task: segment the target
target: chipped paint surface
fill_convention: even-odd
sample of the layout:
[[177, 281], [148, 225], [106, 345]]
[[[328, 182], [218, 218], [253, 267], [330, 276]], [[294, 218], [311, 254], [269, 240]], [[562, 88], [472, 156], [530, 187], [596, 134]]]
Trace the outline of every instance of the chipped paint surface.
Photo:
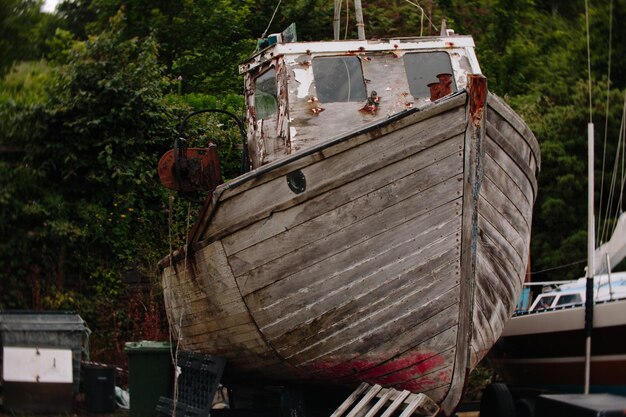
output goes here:
[[309, 95], [309, 91], [313, 82], [313, 73], [312, 69], [308, 68], [294, 68], [293, 71], [295, 80], [298, 84], [296, 96], [299, 99], [304, 99]]
[[[442, 91], [430, 97], [413, 97], [406, 72], [404, 58], [407, 53], [420, 52], [446, 52], [450, 58], [453, 80], [457, 90], [467, 87], [467, 74], [480, 73], [473, 49], [474, 44], [470, 37], [456, 37], [452, 40], [448, 38], [429, 38], [370, 41], [351, 41], [278, 44], [263, 51], [241, 66], [241, 71], [245, 73], [248, 110], [248, 140], [252, 166], [256, 168], [303, 149], [309, 148], [332, 138], [410, 109], [427, 107], [433, 101], [447, 95], [452, 91], [437, 87]], [[313, 71], [313, 62], [317, 57], [355, 56], [359, 58], [367, 98], [359, 101], [321, 102], [317, 99], [316, 83]], [[277, 93], [277, 113], [260, 122], [256, 120], [254, 108], [254, 79], [272, 67], [276, 70]], [[438, 74], [432, 74], [435, 81]]]
[[260, 52], [245, 63], [239, 66], [240, 74], [253, 70], [260, 65], [274, 58], [282, 55], [301, 54], [313, 55], [324, 54], [361, 53], [387, 51], [396, 51], [401, 52], [407, 50], [461, 49], [468, 48], [474, 48], [474, 40], [469, 36], [454, 36], [452, 42], [450, 37], [429, 37], [398, 39], [391, 39], [356, 41], [352, 40], [329, 42], [302, 42], [277, 44]]

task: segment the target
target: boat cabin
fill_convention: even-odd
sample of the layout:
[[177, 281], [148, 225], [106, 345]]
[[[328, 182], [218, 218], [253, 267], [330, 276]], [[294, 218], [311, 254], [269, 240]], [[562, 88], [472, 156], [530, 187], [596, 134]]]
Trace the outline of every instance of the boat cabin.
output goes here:
[[[543, 283], [529, 283], [529, 285], [544, 286], [544, 292], [538, 295], [532, 304], [528, 311], [532, 312], [581, 305], [585, 302], [586, 296], [586, 278], [581, 278], [575, 281], [563, 283], [553, 288], [554, 283], [545, 282]], [[619, 272], [617, 273], [600, 275], [595, 277], [594, 282], [594, 302], [600, 302], [609, 301], [626, 298], [626, 272]]]
[[556, 293], [543, 294], [537, 297], [530, 309], [530, 311], [535, 311], [577, 305], [582, 305], [584, 298], [584, 291], [576, 291], [578, 292]]
[[403, 111], [422, 108], [434, 101], [465, 88], [468, 74], [480, 74], [480, 68], [475, 56], [473, 39], [468, 36], [448, 36], [442, 37], [390, 39], [385, 40], [279, 43], [264, 49], [238, 68], [244, 74], [247, 114], [249, 155], [254, 169], [291, 154], [352, 131], [362, 130], [371, 124]]

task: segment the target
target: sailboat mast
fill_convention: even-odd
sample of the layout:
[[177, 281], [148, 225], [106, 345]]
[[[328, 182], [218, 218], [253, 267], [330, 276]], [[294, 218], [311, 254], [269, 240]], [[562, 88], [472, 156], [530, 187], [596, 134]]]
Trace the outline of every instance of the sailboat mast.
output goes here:
[[588, 122], [588, 240], [586, 293], [585, 310], [585, 371], [584, 394], [589, 394], [590, 376], [591, 350], [591, 336], [593, 328], [594, 283], [594, 279], [595, 267], [594, 263], [595, 253], [595, 234], [594, 195], [594, 126], [592, 122]]

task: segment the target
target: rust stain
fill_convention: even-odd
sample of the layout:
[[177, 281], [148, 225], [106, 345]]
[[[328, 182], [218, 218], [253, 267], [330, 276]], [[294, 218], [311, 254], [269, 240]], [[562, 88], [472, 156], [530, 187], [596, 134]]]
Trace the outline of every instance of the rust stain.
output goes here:
[[472, 123], [475, 127], [479, 127], [483, 118], [487, 94], [487, 84], [486, 79], [483, 75], [477, 74], [468, 74], [468, 85], [470, 105], [470, 116]]
[[434, 101], [446, 96], [452, 93], [452, 74], [447, 73], [437, 74], [438, 81], [427, 85], [430, 91], [430, 100]]
[[380, 95], [379, 97], [376, 91], [372, 91], [372, 92], [369, 98], [368, 96], [367, 102], [364, 107], [359, 110], [360, 112], [367, 113], [375, 114], [378, 111], [380, 102]]

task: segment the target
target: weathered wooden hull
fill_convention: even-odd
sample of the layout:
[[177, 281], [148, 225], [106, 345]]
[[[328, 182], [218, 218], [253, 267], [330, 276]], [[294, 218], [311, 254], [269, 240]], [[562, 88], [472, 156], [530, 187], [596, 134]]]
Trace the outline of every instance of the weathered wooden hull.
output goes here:
[[[195, 226], [189, 251], [181, 250], [162, 261], [165, 298], [170, 322], [180, 340], [181, 348], [227, 356], [230, 373], [263, 378], [331, 381], [348, 385], [363, 381], [424, 393], [442, 405], [443, 410], [449, 414], [458, 403], [468, 370], [474, 367], [496, 341], [513, 310], [522, 285], [528, 254], [532, 208], [536, 193], [535, 175], [539, 162], [537, 141], [523, 122], [498, 97], [472, 94], [472, 90], [448, 98], [424, 110], [406, 112], [362, 131], [349, 134], [267, 165], [218, 188]], [[299, 170], [307, 183], [291, 190], [287, 176]]]

